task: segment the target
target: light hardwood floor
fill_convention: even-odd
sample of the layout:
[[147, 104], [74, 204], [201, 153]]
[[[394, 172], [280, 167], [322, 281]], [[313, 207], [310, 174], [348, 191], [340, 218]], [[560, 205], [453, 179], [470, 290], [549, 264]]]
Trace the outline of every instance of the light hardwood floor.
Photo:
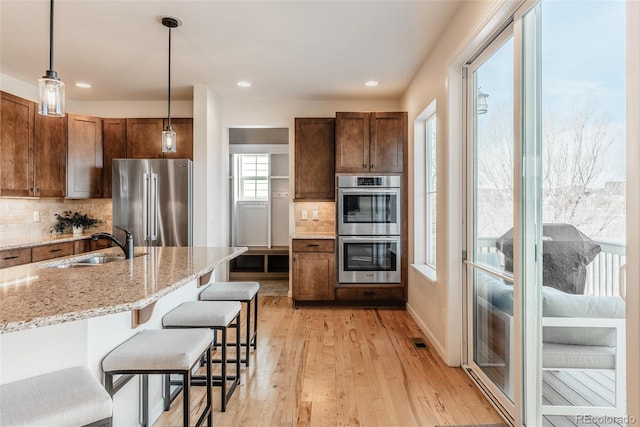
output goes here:
[[[259, 311], [258, 348], [251, 356], [251, 367], [243, 368], [242, 383], [231, 398], [225, 413], [219, 412], [219, 390], [214, 388], [214, 423], [215, 427], [234, 426], [424, 426], [466, 424], [494, 424], [503, 421], [460, 368], [448, 368], [433, 349], [415, 349], [409, 337], [425, 337], [406, 311], [397, 309], [331, 308], [292, 308], [290, 299], [283, 297], [261, 297]], [[181, 426], [181, 394], [172, 405], [171, 410], [160, 417], [155, 426]], [[199, 411], [204, 394], [204, 387], [193, 387], [192, 413]]]

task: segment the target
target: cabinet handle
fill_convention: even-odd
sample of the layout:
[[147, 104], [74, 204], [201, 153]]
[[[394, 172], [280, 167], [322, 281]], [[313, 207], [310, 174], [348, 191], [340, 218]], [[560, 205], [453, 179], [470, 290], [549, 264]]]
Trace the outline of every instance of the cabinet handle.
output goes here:
[[374, 168], [374, 164], [370, 164], [370, 168]]
[[318, 247], [321, 245], [317, 244], [309, 244], [306, 246], [311, 247]]
[[19, 256], [7, 256], [9, 257], [4, 257], [3, 260], [9, 260], [19, 258]]
[[366, 164], [362, 164], [362, 168], [367, 168], [367, 165]]
[[63, 249], [57, 248], [59, 249], [51, 249], [50, 252], [53, 253], [61, 251]]

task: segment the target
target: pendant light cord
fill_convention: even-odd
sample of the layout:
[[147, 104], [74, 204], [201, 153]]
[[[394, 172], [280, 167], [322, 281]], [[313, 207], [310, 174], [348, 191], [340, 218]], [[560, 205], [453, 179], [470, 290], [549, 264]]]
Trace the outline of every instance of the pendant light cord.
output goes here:
[[49, 65], [49, 69], [51, 72], [54, 68], [53, 67], [53, 38], [54, 16], [54, 0], [50, 0], [50, 49], [49, 54], [50, 58]]
[[171, 130], [171, 74], [171, 27], [169, 27], [169, 44], [168, 67], [168, 129]]

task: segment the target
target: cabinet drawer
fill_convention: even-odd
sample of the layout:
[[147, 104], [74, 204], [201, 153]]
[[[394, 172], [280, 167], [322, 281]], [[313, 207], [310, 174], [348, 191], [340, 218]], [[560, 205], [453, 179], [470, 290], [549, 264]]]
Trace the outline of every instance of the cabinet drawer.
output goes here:
[[66, 242], [64, 243], [60, 243], [40, 246], [36, 246], [32, 248], [32, 262], [36, 262], [50, 259], [60, 257], [71, 255], [74, 253], [74, 246], [73, 242]]
[[24, 264], [31, 263], [31, 248], [24, 248], [20, 249], [5, 250], [0, 251], [0, 268], [5, 268], [18, 265]]
[[404, 296], [402, 287], [393, 286], [393, 287], [366, 286], [358, 287], [348, 287], [336, 287], [336, 300], [366, 301], [403, 301]]
[[292, 252], [335, 252], [335, 239], [292, 239]]

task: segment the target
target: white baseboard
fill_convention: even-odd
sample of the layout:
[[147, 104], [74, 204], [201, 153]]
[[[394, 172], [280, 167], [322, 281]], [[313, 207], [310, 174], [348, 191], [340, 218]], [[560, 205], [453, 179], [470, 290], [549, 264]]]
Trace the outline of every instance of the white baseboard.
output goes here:
[[434, 335], [418, 315], [408, 302], [406, 305], [406, 309], [428, 339], [430, 343], [444, 362], [449, 366], [456, 367], [460, 365], [450, 365], [448, 361], [448, 356], [444, 348], [440, 342], [436, 339]]

